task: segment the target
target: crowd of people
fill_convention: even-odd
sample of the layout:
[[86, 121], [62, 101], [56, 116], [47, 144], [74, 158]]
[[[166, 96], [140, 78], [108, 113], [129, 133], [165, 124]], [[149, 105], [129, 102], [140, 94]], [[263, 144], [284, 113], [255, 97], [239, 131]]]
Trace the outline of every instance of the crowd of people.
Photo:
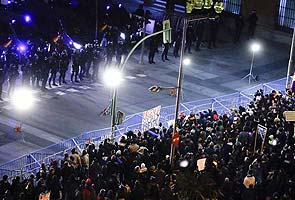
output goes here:
[[[165, 128], [162, 124], [143, 133], [137, 130], [129, 131], [113, 144], [108, 138], [96, 146], [89, 141], [83, 150], [72, 149], [71, 153], [65, 153], [62, 160], [53, 160], [48, 166], [43, 163], [38, 173], [25, 178], [14, 177], [10, 183], [8, 176], [4, 176], [0, 184], [0, 199], [27, 200], [38, 199], [40, 194], [50, 192], [50, 199], [89, 200], [156, 200], [189, 199], [247, 200], [291, 200], [295, 198], [295, 177], [293, 172], [295, 165], [294, 127], [292, 123], [285, 120], [284, 111], [293, 111], [295, 104], [295, 94], [289, 91], [284, 95], [276, 91], [266, 94], [259, 90], [252, 101], [245, 107], [233, 108], [229, 114], [220, 114], [216, 111], [210, 110], [195, 113], [191, 112], [188, 116], [181, 112], [177, 124], [177, 129], [180, 135], [180, 141], [175, 150], [174, 166], [169, 163], [173, 126]], [[264, 125], [267, 129], [265, 138], [257, 132], [257, 124]], [[198, 160], [206, 158], [204, 168], [198, 165]]]

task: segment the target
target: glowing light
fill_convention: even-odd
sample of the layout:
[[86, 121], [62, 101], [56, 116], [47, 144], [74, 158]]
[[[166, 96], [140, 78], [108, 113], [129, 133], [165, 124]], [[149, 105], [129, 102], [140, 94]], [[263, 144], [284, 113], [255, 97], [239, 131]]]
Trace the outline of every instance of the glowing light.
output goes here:
[[75, 42], [73, 42], [74, 49], [75, 47], [78, 51], [79, 50], [82, 48], [82, 45]]
[[11, 24], [13, 24], [17, 21], [14, 19], [12, 21], [11, 19]]
[[111, 68], [109, 68], [105, 70], [103, 78], [104, 82], [108, 87], [115, 88], [119, 86], [123, 81], [123, 76], [121, 70], [113, 67]]
[[30, 90], [26, 88], [22, 88], [15, 90], [11, 98], [12, 102], [13, 105], [19, 110], [26, 110], [30, 109], [33, 105], [35, 100], [34, 97], [33, 92]]
[[18, 45], [17, 50], [21, 53], [25, 53], [27, 49], [27, 46], [24, 44], [22, 43]]
[[121, 32], [120, 35], [120, 36], [124, 41], [126, 39], [126, 35], [125, 34]]
[[25, 15], [24, 18], [24, 19], [26, 23], [30, 23], [32, 19], [31, 18], [29, 15]]
[[121, 2], [119, 5], [119, 8], [123, 7], [122, 6]]
[[185, 65], [189, 65], [191, 62], [192, 61], [188, 58], [184, 58], [186, 59], [183, 59], [183, 64]]
[[251, 50], [254, 52], [258, 52], [260, 49], [260, 45], [257, 43], [253, 43], [251, 46]]
[[184, 160], [182, 161], [181, 161], [179, 165], [181, 166], [179, 167], [185, 168], [189, 166], [189, 161], [188, 160]]
[[108, 6], [107, 5], [106, 10], [109, 10], [110, 8], [110, 6]]

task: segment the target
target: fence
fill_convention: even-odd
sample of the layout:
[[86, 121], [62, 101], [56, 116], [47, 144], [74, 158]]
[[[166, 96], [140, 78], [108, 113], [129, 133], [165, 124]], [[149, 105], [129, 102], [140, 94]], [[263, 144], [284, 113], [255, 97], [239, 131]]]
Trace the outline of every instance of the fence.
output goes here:
[[[74, 147], [81, 152], [90, 138], [93, 143], [97, 144], [110, 136], [111, 128], [105, 128], [107, 129], [96, 130], [85, 133], [57, 144], [52, 145], [16, 159], [1, 166], [0, 167], [0, 177], [6, 174], [10, 177], [21, 176], [21, 177], [31, 175], [29, 174], [38, 172], [42, 163], [48, 164], [53, 160], [58, 160], [62, 158], [65, 153], [70, 153], [71, 149]], [[210, 109], [218, 111], [221, 114], [230, 112], [228, 111], [233, 108], [239, 107], [240, 105], [245, 106], [253, 99], [253, 96], [258, 89], [263, 89], [264, 93], [269, 93], [273, 90], [281, 91], [283, 94], [285, 91], [285, 85], [286, 77], [266, 84], [261, 84], [243, 91], [219, 97], [195, 101], [180, 104], [180, 112], [182, 111], [188, 114], [193, 110], [195, 113]], [[120, 136], [130, 130], [141, 129], [142, 113], [135, 113], [137, 114], [130, 115], [126, 117], [122, 125], [117, 126], [115, 132], [115, 140], [119, 140]], [[169, 121], [174, 119], [175, 106], [168, 106], [163, 108], [162, 106], [160, 120], [163, 125], [167, 127]]]

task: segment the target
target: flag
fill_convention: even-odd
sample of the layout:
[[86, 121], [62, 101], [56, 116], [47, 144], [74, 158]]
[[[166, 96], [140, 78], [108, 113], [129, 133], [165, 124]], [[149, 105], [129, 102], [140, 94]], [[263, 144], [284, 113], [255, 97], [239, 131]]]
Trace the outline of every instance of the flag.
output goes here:
[[100, 116], [105, 116], [110, 114], [111, 112], [111, 103], [105, 108], [104, 109], [100, 114]]
[[179, 133], [174, 133], [172, 139], [172, 144], [173, 146], [177, 146], [178, 145], [180, 140], [180, 136]]
[[12, 40], [9, 40], [8, 42], [4, 44], [5, 49], [6, 48], [10, 46], [12, 42]]
[[53, 42], [55, 43], [60, 39], [60, 35], [57, 36], [53, 38]]

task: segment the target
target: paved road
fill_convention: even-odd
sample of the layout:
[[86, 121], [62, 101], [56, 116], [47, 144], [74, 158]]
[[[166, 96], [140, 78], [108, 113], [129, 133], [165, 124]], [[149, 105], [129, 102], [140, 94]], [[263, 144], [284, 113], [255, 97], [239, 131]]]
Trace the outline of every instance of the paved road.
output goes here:
[[[21, 113], [13, 108], [6, 97], [7, 101], [0, 103], [0, 155], [0, 164], [29, 152], [65, 139], [78, 135], [83, 132], [103, 128], [110, 126], [110, 116], [100, 116], [99, 113], [111, 102], [111, 91], [100, 82], [96, 83], [86, 81], [82, 83], [64, 85], [45, 92], [36, 91], [37, 101], [33, 109], [25, 113]], [[232, 44], [227, 32], [223, 32], [219, 36], [218, 48], [210, 49], [202, 47], [201, 51], [185, 55], [193, 60], [191, 64], [184, 69], [183, 95], [183, 102], [219, 96], [235, 92], [257, 84], [257, 82], [249, 86], [247, 80], [241, 80], [249, 71], [251, 59], [251, 52], [249, 52], [249, 45], [251, 41], [246, 40], [237, 45]], [[169, 96], [167, 90], [155, 95], [147, 90], [151, 85], [170, 86], [175, 86], [177, 82], [179, 59], [173, 58], [170, 52], [169, 61], [163, 63], [160, 59], [160, 52], [156, 56], [156, 65], [147, 64], [143, 65], [138, 64], [139, 52], [136, 52], [127, 65], [124, 76], [124, 81], [118, 92], [118, 108], [127, 115], [143, 111], [158, 105], [166, 106], [175, 104], [175, 98]], [[259, 75], [259, 82], [266, 82], [278, 79], [285, 76], [288, 62], [289, 46], [285, 44], [264, 39], [260, 39], [263, 50], [256, 55], [254, 66], [254, 74]], [[12, 130], [21, 121], [25, 124], [23, 130], [24, 140]], [[99, 71], [102, 72], [103, 66]]]

